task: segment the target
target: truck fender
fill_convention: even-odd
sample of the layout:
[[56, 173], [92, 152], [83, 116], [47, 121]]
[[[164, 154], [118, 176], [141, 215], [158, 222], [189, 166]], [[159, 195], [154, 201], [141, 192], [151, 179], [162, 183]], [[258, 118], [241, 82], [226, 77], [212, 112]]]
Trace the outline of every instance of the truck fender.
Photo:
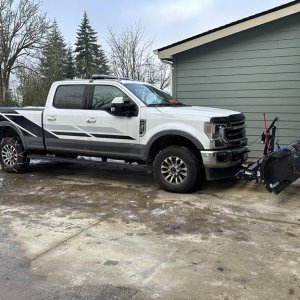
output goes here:
[[9, 127], [13, 129], [17, 133], [20, 138], [22, 142], [22, 144], [24, 148], [24, 150], [27, 150], [27, 146], [26, 141], [24, 135], [20, 129], [18, 127], [7, 121], [3, 121], [1, 122], [0, 123], [0, 132], [5, 128]]
[[176, 130], [167, 130], [160, 132], [151, 137], [147, 143], [145, 148], [144, 157], [147, 159], [149, 155], [150, 150], [152, 146], [158, 139], [163, 137], [166, 136], [177, 136], [182, 137], [187, 139], [196, 146], [196, 148], [200, 150], [204, 150], [204, 148], [200, 141], [193, 136], [188, 133], [182, 131]]

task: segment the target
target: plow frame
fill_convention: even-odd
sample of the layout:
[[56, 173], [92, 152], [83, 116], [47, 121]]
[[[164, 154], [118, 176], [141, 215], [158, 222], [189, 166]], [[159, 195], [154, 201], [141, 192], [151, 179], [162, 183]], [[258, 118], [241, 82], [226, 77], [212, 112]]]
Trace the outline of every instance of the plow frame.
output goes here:
[[[237, 175], [238, 178], [243, 180], [250, 181], [254, 180], [263, 184], [268, 191], [278, 194], [300, 177], [300, 141], [283, 148], [281, 148], [275, 140], [276, 138], [276, 133], [277, 129], [276, 124], [280, 118], [275, 117], [269, 127], [266, 126], [266, 117], [264, 113], [264, 131], [261, 137], [261, 142], [265, 145], [262, 157], [255, 161], [243, 166], [240, 170]], [[278, 149], [275, 150], [275, 145], [276, 144]]]

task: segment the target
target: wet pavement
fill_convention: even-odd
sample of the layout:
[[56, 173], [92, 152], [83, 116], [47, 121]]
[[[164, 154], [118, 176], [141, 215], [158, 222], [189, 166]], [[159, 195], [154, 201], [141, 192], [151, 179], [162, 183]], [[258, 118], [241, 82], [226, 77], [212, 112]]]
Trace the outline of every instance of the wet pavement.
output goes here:
[[88, 166], [51, 163], [39, 163], [31, 166], [30, 172], [22, 174], [6, 174], [0, 170], [0, 299], [202, 299], [300, 299], [300, 182], [295, 183], [278, 196], [270, 194], [262, 187], [254, 183], [239, 182], [235, 180], [209, 183], [199, 188], [197, 192], [187, 195], [173, 194], [162, 191], [154, 182], [152, 175], [142, 171], [99, 167], [92, 164]]

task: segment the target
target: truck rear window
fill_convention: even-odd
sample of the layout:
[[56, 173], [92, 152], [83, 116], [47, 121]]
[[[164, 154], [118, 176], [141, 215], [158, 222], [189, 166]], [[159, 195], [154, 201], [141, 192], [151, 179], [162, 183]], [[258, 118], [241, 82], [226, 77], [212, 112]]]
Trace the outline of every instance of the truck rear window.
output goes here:
[[55, 108], [66, 109], [85, 109], [85, 98], [84, 93], [85, 89], [85, 85], [62, 85], [57, 88], [54, 98], [53, 105]]

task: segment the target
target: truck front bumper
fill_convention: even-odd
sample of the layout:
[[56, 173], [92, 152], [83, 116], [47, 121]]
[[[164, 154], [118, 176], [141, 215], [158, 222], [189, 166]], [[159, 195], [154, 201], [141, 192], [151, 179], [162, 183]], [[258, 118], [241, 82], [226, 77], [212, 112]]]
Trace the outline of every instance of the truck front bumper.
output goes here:
[[248, 147], [247, 146], [237, 149], [224, 150], [206, 151], [201, 151], [201, 155], [203, 164], [205, 168], [206, 174], [206, 180], [215, 180], [227, 178], [234, 176], [238, 170], [242, 163], [246, 161], [248, 157]]

